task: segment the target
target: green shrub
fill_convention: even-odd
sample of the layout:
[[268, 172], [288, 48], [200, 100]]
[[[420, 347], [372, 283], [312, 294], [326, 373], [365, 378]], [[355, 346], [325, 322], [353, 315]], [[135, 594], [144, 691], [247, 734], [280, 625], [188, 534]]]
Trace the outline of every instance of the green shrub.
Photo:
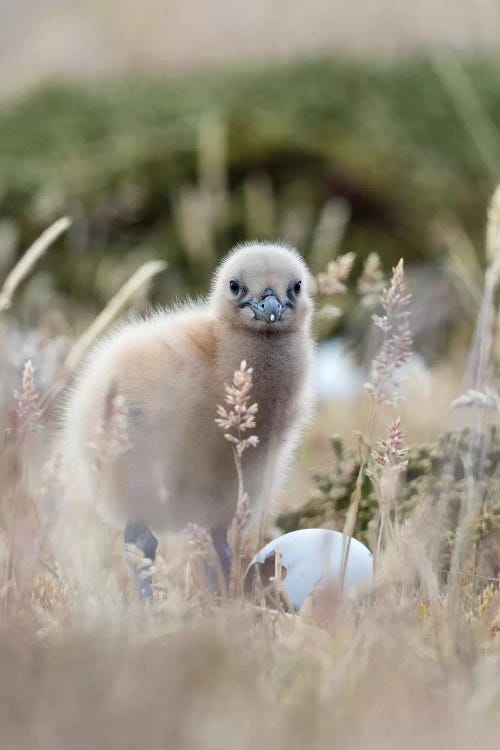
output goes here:
[[[161, 293], [167, 299], [187, 287], [195, 291], [204, 287], [207, 268], [233, 243], [253, 235], [271, 234], [299, 240], [306, 253], [321, 208], [330, 197], [341, 196], [351, 204], [352, 216], [344, 246], [362, 254], [376, 249], [388, 265], [403, 255], [410, 261], [432, 256], [439, 248], [433, 230], [433, 220], [454, 216], [477, 241], [483, 230], [483, 207], [492, 189], [497, 158], [491, 142], [500, 123], [500, 90], [495, 60], [466, 61], [462, 70], [476, 97], [473, 123], [468, 116], [468, 100], [452, 95], [439, 69], [426, 59], [386, 62], [322, 59], [266, 68], [172, 80], [135, 79], [97, 84], [50, 84], [4, 106], [0, 116], [0, 212], [17, 228], [19, 252], [55, 217], [67, 211], [77, 220], [63, 251], [48, 259], [61, 287], [87, 300], [108, 294], [96, 280], [107, 269], [105, 256], [121, 263], [129, 253], [167, 257], [171, 265]], [[223, 193], [224, 207], [206, 220], [198, 193], [218, 189]], [[250, 217], [243, 195], [255, 176], [265, 179], [260, 204]], [[201, 247], [191, 246], [179, 222], [179, 204], [184, 199], [191, 229], [202, 228]], [[276, 203], [275, 219], [263, 218], [271, 199]], [[226, 134], [226, 154], [220, 149], [218, 124]], [[295, 232], [290, 231], [288, 217], [295, 216]], [[193, 189], [195, 208], [188, 200]]]

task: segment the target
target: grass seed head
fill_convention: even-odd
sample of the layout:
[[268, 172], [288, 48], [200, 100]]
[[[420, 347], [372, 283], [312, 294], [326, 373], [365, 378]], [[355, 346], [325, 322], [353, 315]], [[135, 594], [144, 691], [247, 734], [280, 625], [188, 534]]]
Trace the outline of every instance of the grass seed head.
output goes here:
[[326, 271], [318, 274], [317, 280], [320, 293], [325, 296], [331, 296], [337, 294], [345, 294], [347, 290], [346, 284], [350, 276], [355, 259], [355, 253], [350, 252], [338, 256], [338, 258], [328, 263]]
[[247, 366], [247, 362], [243, 360], [239, 369], [234, 372], [233, 385], [225, 385], [225, 402], [231, 408], [227, 409], [221, 405], [217, 405], [217, 417], [215, 421], [224, 432], [225, 439], [231, 443], [240, 457], [248, 447], [255, 447], [258, 443], [258, 438], [255, 434], [244, 438], [240, 435], [256, 426], [255, 416], [258, 410], [258, 403], [249, 404], [252, 385], [253, 368]]
[[400, 397], [397, 391], [398, 387], [394, 377], [397, 370], [407, 363], [411, 354], [413, 344], [409, 322], [409, 306], [411, 299], [411, 295], [407, 293], [402, 258], [393, 270], [390, 286], [383, 290], [381, 299], [384, 315], [372, 315], [375, 325], [383, 331], [383, 340], [379, 351], [372, 363], [372, 380], [364, 386], [367, 391], [377, 402], [392, 404], [396, 402]]
[[39, 426], [39, 421], [41, 413], [39, 407], [39, 395], [36, 389], [34, 379], [35, 368], [33, 366], [31, 360], [27, 360], [24, 366], [22, 376], [22, 388], [21, 393], [15, 392], [15, 396], [17, 400], [17, 413], [18, 423], [17, 427], [19, 435], [32, 432]]

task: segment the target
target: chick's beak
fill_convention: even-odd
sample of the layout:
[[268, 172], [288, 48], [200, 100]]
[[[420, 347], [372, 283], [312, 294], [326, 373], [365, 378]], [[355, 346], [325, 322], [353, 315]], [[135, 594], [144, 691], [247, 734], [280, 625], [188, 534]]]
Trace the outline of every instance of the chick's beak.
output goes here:
[[241, 304], [240, 307], [249, 306], [252, 310], [256, 319], [264, 321], [268, 323], [273, 323], [280, 320], [284, 307], [280, 300], [274, 292], [270, 291], [258, 301], [250, 299]]

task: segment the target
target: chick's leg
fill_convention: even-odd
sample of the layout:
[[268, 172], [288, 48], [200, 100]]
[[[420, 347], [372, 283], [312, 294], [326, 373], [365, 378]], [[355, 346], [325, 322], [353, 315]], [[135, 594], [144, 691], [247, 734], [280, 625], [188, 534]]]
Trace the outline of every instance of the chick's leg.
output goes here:
[[152, 581], [152, 575], [147, 572], [149, 568], [140, 565], [134, 552], [127, 545], [133, 545], [143, 553], [144, 557], [151, 561], [151, 565], [155, 562], [158, 541], [146, 524], [139, 522], [129, 522], [126, 527], [124, 532], [125, 554], [130, 567], [133, 573], [136, 586], [142, 600], [148, 601], [152, 601], [153, 596]]
[[232, 559], [232, 551], [227, 539], [227, 535], [228, 529], [222, 525], [211, 529], [210, 531], [214, 546], [218, 556], [226, 585], [228, 587], [229, 583]]

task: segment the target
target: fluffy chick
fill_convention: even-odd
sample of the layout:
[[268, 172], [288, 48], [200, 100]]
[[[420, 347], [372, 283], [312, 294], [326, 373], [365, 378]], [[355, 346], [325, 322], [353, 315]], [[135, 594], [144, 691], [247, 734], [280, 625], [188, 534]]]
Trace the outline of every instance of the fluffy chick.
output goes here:
[[[224, 260], [215, 273], [208, 299], [122, 326], [96, 348], [83, 369], [70, 396], [64, 418], [64, 453], [79, 492], [84, 494], [102, 514], [125, 527], [125, 541], [137, 544], [148, 558], [154, 559], [157, 542], [153, 534], [183, 529], [189, 521], [210, 529], [226, 576], [231, 562], [226, 533], [235, 512], [237, 482], [231, 450], [215, 422], [215, 406], [224, 399], [224, 384], [230, 382], [243, 359], [254, 369], [252, 399], [258, 403], [257, 429], [259, 445], [244, 454], [244, 483], [252, 503], [260, 503], [262, 491], [275, 495], [311, 406], [310, 381], [313, 347], [311, 324], [313, 279], [297, 251], [281, 245], [253, 243], [235, 248]], [[127, 433], [123, 444], [110, 451], [101, 443], [117, 408]], [[144, 597], [151, 598], [151, 581], [146, 578], [141, 585]]]

